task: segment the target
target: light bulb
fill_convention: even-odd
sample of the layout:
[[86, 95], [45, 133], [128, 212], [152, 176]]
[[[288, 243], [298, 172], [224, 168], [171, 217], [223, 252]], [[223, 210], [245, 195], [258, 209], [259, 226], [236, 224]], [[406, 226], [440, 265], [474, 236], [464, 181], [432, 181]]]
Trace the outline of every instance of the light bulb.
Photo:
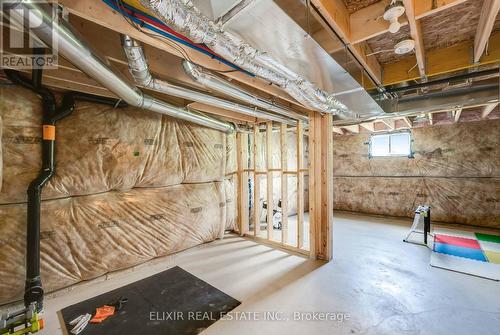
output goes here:
[[391, 19], [389, 27], [389, 32], [393, 34], [397, 33], [400, 29], [401, 25], [398, 21], [398, 18], [395, 18]]

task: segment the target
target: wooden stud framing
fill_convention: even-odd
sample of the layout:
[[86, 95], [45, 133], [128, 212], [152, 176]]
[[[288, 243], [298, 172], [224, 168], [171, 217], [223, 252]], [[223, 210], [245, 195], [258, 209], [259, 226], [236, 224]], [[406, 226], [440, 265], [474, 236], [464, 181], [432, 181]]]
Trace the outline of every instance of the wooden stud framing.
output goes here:
[[[428, 77], [444, 74], [451, 72], [468, 69], [480, 65], [484, 65], [497, 63], [500, 59], [500, 32], [496, 32], [491, 35], [488, 45], [488, 53], [483, 55], [478, 63], [472, 63], [472, 50], [474, 46], [473, 41], [464, 41], [448, 47], [429, 50], [426, 53], [426, 73]], [[383, 65], [383, 85], [393, 85], [404, 81], [415, 80], [421, 78], [417, 69], [410, 70], [415, 64], [415, 57], [411, 55], [396, 62]]]
[[[351, 43], [356, 44], [388, 32], [389, 23], [381, 18], [389, 1], [380, 1], [359, 10], [350, 15], [350, 31]], [[416, 20], [420, 19], [427, 16], [432, 15], [440, 11], [448, 9], [453, 6], [458, 5], [466, 1], [467, 0], [414, 0], [414, 16]], [[408, 21], [404, 15], [398, 19], [402, 26], [407, 25]]]
[[310, 256], [310, 255], [309, 251], [301, 249], [291, 246], [287, 244], [281, 243], [277, 241], [269, 240], [263, 237], [259, 236], [255, 236], [249, 235], [247, 233], [246, 237], [248, 237], [265, 245], [267, 245], [271, 247], [285, 250], [285, 251], [293, 253], [302, 256]]
[[481, 118], [483, 119], [487, 118], [489, 114], [493, 111], [498, 104], [499, 103], [493, 103], [485, 106], [481, 114]]
[[385, 118], [380, 120], [387, 126], [388, 130], [392, 131], [393, 130], [395, 129], [395, 121], [393, 119]]
[[459, 108], [453, 111], [454, 124], [455, 122], [456, 124], [459, 120], [462, 112], [462, 108]]
[[342, 127], [335, 127], [334, 125], [333, 130], [333, 132], [338, 134], [343, 135], [344, 133], [342, 129], [340, 128]]
[[[389, 23], [382, 18], [388, 2], [380, 1], [359, 10], [350, 15], [350, 27], [352, 43], [359, 43], [385, 33], [389, 31]], [[409, 24], [404, 16], [399, 18], [399, 23], [403, 26]]]
[[239, 230], [240, 236], [242, 236], [249, 231], [249, 226], [248, 217], [249, 219], [248, 206], [249, 201], [248, 197], [249, 195], [248, 184], [248, 172], [246, 172], [244, 168], [247, 164], [248, 158], [248, 142], [249, 138], [248, 134], [238, 132], [236, 135], [237, 151], [237, 165], [238, 187], [238, 214]]
[[408, 117], [404, 117], [402, 118], [401, 118], [405, 124], [406, 124], [408, 128], [412, 128], [413, 126], [411, 121]]
[[281, 176], [281, 196], [282, 228], [281, 233], [282, 235], [281, 240], [285, 245], [288, 241], [288, 176], [286, 173], [288, 165], [287, 148], [287, 124], [280, 124], [280, 141], [281, 167], [282, 171]]
[[352, 133], [358, 133], [360, 132], [360, 128], [359, 125], [355, 124], [357, 125], [350, 125], [341, 127], [347, 130]]
[[467, 0], [437, 0], [439, 1], [433, 0], [416, 0], [415, 3], [415, 15], [416, 19], [420, 19], [426, 16], [432, 15], [440, 11], [445, 10], [465, 2]]
[[364, 122], [366, 123], [361, 123], [360, 126], [372, 132], [376, 131], [375, 130], [374, 126], [374, 122]]
[[496, 17], [500, 10], [500, 0], [485, 0], [482, 9], [476, 33], [474, 44], [474, 63], [478, 63], [485, 50], [490, 36], [494, 26]]
[[350, 17], [346, 7], [342, 0], [311, 0], [314, 5], [347, 46], [366, 71], [371, 75], [376, 84], [380, 84], [382, 80], [382, 73], [381, 66], [374, 57], [367, 57], [372, 51], [366, 42], [355, 44], [351, 44], [350, 23]]
[[253, 137], [254, 141], [253, 146], [253, 153], [254, 171], [253, 175], [254, 197], [253, 205], [254, 215], [254, 236], [258, 235], [260, 231], [260, 176], [257, 172], [258, 150], [258, 142], [259, 128], [258, 124], [255, 124], [253, 130]]
[[425, 65], [424, 46], [422, 38], [422, 34], [421, 30], [420, 21], [416, 20], [414, 6], [415, 0], [403, 0], [404, 5], [408, 21], [410, 28], [411, 37], [415, 42], [415, 54], [416, 58], [420, 76], [425, 78]]
[[303, 167], [303, 124], [300, 120], [297, 123], [297, 182], [297, 246], [300, 250], [303, 246], [303, 238], [304, 216], [304, 174], [301, 170]]
[[267, 238], [272, 240], [273, 232], [273, 211], [274, 207], [273, 194], [273, 173], [271, 170], [273, 169], [272, 154], [272, 126], [273, 124], [271, 120], [266, 123], [266, 162], [267, 176], [266, 180], [267, 184]]
[[333, 214], [333, 137], [331, 132], [332, 126], [332, 114], [322, 115], [311, 111], [309, 126], [309, 143], [311, 164], [309, 178], [309, 216], [311, 244], [310, 249], [312, 257], [319, 259], [330, 260], [332, 257], [332, 236]]
[[[127, 23], [119, 12], [113, 10], [102, 1], [98, 0], [89, 0], [85, 1], [77, 0], [59, 0], [58, 3], [64, 7], [70, 14], [70, 23], [73, 15], [112, 30], [120, 34], [126, 34], [141, 42], [155, 47], [172, 55], [180, 56], [179, 50], [166, 44], [159, 39], [147, 35], [135, 29]], [[287, 101], [300, 109], [300, 105], [283, 90], [274, 85], [268, 85], [267, 82], [256, 77], [252, 78], [245, 74], [240, 72], [228, 72], [223, 75], [236, 81], [252, 87], [258, 90]], [[210, 57], [188, 48], [183, 49], [188, 54], [192, 61], [207, 67], [220, 70], [226, 70], [227, 66]], [[156, 62], [153, 57], [148, 57], [151, 68], [153, 68]], [[116, 52], [122, 52], [119, 46]], [[103, 43], [96, 39], [95, 43]], [[116, 43], [120, 43], [118, 37]], [[84, 29], [83, 27], [77, 27]]]

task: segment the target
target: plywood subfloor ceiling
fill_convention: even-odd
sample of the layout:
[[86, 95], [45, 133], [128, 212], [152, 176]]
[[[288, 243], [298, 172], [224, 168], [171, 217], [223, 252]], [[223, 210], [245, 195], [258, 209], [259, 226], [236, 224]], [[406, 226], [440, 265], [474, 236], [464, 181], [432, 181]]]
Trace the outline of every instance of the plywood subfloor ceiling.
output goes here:
[[348, 11], [351, 14], [359, 10], [364, 8], [381, 1], [382, 0], [343, 0]]
[[[468, 0], [443, 11], [424, 17], [419, 20], [421, 25], [422, 39], [425, 51], [449, 47], [464, 41], [474, 40], [479, 22], [482, 8], [484, 4], [485, 0]], [[367, 41], [374, 53], [383, 50], [393, 49], [396, 43], [404, 39], [411, 38], [411, 34], [409, 25], [404, 25], [397, 34], [392, 34], [388, 32], [367, 40]], [[409, 55], [396, 55], [393, 51], [374, 54], [380, 64], [386, 64], [396, 62]], [[345, 2], [350, 4], [349, 8], [355, 8], [355, 11], [359, 10], [368, 6], [370, 1], [352, 1], [346, 0]], [[496, 17], [492, 34], [500, 30], [500, 17]]]

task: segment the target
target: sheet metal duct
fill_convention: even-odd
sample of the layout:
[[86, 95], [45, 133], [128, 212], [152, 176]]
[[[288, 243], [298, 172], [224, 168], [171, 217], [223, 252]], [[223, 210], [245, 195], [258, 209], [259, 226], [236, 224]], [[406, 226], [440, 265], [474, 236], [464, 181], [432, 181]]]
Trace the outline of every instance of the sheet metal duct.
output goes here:
[[389, 99], [382, 102], [386, 112], [384, 115], [360, 119], [357, 123], [347, 120], [340, 120], [332, 122], [335, 125], [350, 125], [365, 121], [369, 121], [386, 118], [413, 116], [428, 112], [452, 110], [457, 108], [492, 103], [500, 101], [500, 90], [498, 84], [491, 84], [487, 85], [483, 85], [427, 94], [420, 96], [404, 98], [399, 100], [395, 99]]
[[[342, 117], [354, 118], [358, 114], [369, 114], [383, 113], [380, 108], [362, 88], [317, 44], [292, 20], [271, 0], [257, 0], [245, 7], [222, 26], [216, 24], [203, 14], [188, 0], [140, 0], [140, 2], [156, 16], [172, 28], [198, 43], [203, 43], [222, 56], [250, 72], [281, 87], [301, 103], [317, 111], [336, 114]], [[328, 73], [335, 69], [328, 67], [324, 60], [341, 72], [346, 81], [349, 77], [353, 84], [330, 93], [314, 85], [309, 78], [298, 75], [303, 72], [310, 72], [309, 67]], [[342, 101], [353, 103], [361, 100], [359, 96], [352, 96], [357, 92], [365, 92], [367, 99], [348, 107]], [[282, 64], [293, 65], [300, 66], [287, 67]], [[364, 106], [363, 110], [356, 110], [359, 106]], [[338, 77], [333, 80], [337, 82]]]
[[385, 112], [357, 81], [341, 66], [282, 9], [275, 1], [263, 0], [255, 0], [232, 17], [223, 25], [224, 29], [241, 37], [244, 41], [260, 50], [264, 50], [277, 61], [287, 66], [291, 70], [300, 74], [306, 79], [314, 83], [323, 90], [331, 93], [331, 97], [334, 97], [348, 108], [352, 113], [343, 115], [343, 118], [350, 119], [381, 115]]
[[[49, 5], [35, 2], [19, 2], [12, 4], [12, 9], [17, 9], [21, 11], [11, 10], [11, 18], [21, 25], [27, 25], [31, 31], [47, 45], [52, 46], [52, 40], [57, 39], [57, 51], [71, 63], [122, 99], [130, 105], [170, 116], [229, 133], [235, 130], [234, 125], [185, 108], [180, 108], [163, 101], [147, 95], [142, 92], [113, 70], [92, 51], [89, 46], [74, 33], [68, 23], [63, 20], [54, 20], [51, 15], [52, 11]], [[24, 9], [30, 11], [29, 20], [25, 20], [22, 14]], [[36, 28], [30, 27], [30, 20], [38, 24], [33, 24]], [[39, 21], [43, 23], [38, 25]]]
[[[126, 57], [128, 61], [129, 68], [132, 75], [137, 84], [155, 91], [160, 92], [190, 100], [195, 101], [222, 108], [236, 111], [243, 114], [274, 121], [295, 125], [297, 121], [283, 116], [277, 115], [229, 101], [200, 92], [174, 85], [164, 80], [153, 77], [149, 69], [142, 46], [128, 35], [122, 35], [122, 43]], [[288, 113], [288, 117], [300, 118], [301, 115], [292, 111], [283, 110], [281, 114]], [[231, 87], [235, 91], [238, 89], [231, 85], [227, 89], [228, 91]], [[244, 95], [245, 92], [241, 91], [238, 95]]]

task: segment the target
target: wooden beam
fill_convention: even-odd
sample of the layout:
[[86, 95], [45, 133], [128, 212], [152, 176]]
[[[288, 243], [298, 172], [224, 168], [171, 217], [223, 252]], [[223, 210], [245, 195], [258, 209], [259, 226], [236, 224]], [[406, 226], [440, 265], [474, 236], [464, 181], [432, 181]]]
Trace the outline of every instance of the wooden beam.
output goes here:
[[240, 113], [217, 107], [197, 102], [193, 102], [186, 105], [189, 107], [197, 110], [215, 115], [221, 116], [234, 121], [243, 121], [253, 123], [257, 122], [262, 121], [254, 117]]
[[380, 84], [382, 80], [382, 69], [375, 57], [367, 57], [366, 55], [371, 53], [372, 51], [367, 43], [352, 44], [351, 40], [350, 23], [350, 17], [346, 7], [342, 0], [312, 0], [312, 3], [325, 19], [330, 26], [334, 29], [335, 33], [339, 36], [363, 67], [370, 75], [377, 84]]
[[260, 229], [260, 176], [257, 172], [258, 168], [257, 164], [258, 160], [258, 143], [259, 127], [256, 123], [253, 128], [253, 151], [254, 173], [253, 172], [254, 192], [253, 210], [254, 218], [254, 236], [259, 235]]
[[[162, 38], [155, 38], [141, 32], [130, 26], [120, 13], [113, 10], [102, 1], [98, 0], [89, 0], [85, 1], [77, 0], [60, 0], [59, 3], [72, 14], [80, 17], [121, 34], [126, 34], [137, 40], [157, 48], [173, 55], [181, 56], [177, 48], [163, 42]], [[265, 81], [257, 77], [251, 77], [241, 72], [230, 72], [222, 74], [228, 77], [274, 96], [285, 100], [299, 107], [301, 105], [283, 90], [274, 85], [270, 85]], [[227, 66], [208, 56], [187, 47], [183, 47], [184, 51], [188, 54], [192, 61], [209, 68], [220, 70], [227, 70]], [[81, 27], [76, 27], [79, 31], [81, 31]], [[97, 39], [92, 42], [99, 42]], [[153, 60], [149, 58], [150, 63]]]
[[402, 118], [401, 118], [407, 126], [408, 128], [412, 128], [412, 126], [413, 126], [411, 121], [408, 117], [404, 117]]
[[495, 23], [495, 20], [500, 9], [500, 0], [485, 0], [482, 8], [478, 26], [476, 32], [474, 43], [474, 63], [478, 63], [480, 59], [484, 52], [486, 47], [493, 28]]
[[281, 212], [282, 216], [281, 220], [282, 222], [281, 237], [282, 243], [288, 243], [288, 175], [284, 172], [288, 170], [287, 137], [287, 124], [280, 124], [280, 142], [281, 164], [281, 171], [282, 169], [281, 178]]
[[347, 130], [352, 133], [359, 133], [360, 131], [359, 125], [346, 125], [348, 126], [343, 126], [341, 127]]
[[246, 238], [247, 237], [264, 245], [267, 245], [275, 249], [281, 249], [289, 253], [307, 257], [307, 256], [311, 255], [310, 254], [308, 250], [299, 249], [295, 247], [282, 243], [264, 238], [262, 237], [246, 234]]
[[[384, 1], [380, 1], [359, 10], [350, 15], [350, 33], [351, 43], [356, 44], [377, 36], [388, 33], [389, 23], [382, 18], [385, 8], [390, 1], [386, 0]], [[414, 14], [416, 21], [422, 18], [450, 8], [466, 1], [467, 0], [414, 0]], [[406, 17], [402, 15], [399, 19], [401, 26], [407, 25], [408, 21]]]
[[425, 77], [425, 66], [424, 45], [423, 43], [420, 22], [415, 19], [415, 10], [414, 12], [415, 0], [403, 0], [404, 5], [406, 14], [410, 28], [411, 37], [415, 42], [415, 55], [417, 60], [417, 64], [419, 71], [421, 77]]
[[455, 122], [456, 124], [459, 120], [462, 112], [462, 108], [459, 108], [453, 111], [454, 124]]
[[272, 240], [273, 230], [274, 203], [273, 198], [273, 173], [271, 170], [273, 169], [272, 154], [272, 121], [268, 121], [266, 124], [266, 164], [267, 176], [266, 180], [267, 188], [267, 238]]
[[481, 114], [481, 118], [484, 119], [486, 119], [493, 110], [497, 107], [498, 103], [491, 103], [493, 104], [486, 105], [483, 110]]
[[100, 96], [104, 97], [108, 97], [117, 99], [118, 97], [113, 93], [106, 89], [102, 87], [95, 86], [91, 86], [86, 84], [81, 84], [71, 81], [51, 76], [44, 74], [43, 77], [43, 85], [50, 87], [59, 89], [64, 90], [68, 90], [86, 93]]
[[310, 247], [311, 257], [319, 259], [328, 260], [332, 260], [333, 191], [333, 137], [331, 133], [332, 123], [332, 114], [321, 115], [311, 112], [309, 118], [309, 152], [311, 164], [309, 174], [309, 205]]
[[420, 19], [426, 16], [432, 15], [436, 13], [450, 8], [463, 3], [467, 0], [416, 0], [415, 3], [415, 15], [416, 19]]
[[344, 135], [344, 133], [341, 127], [335, 127], [335, 126], [331, 129], [333, 129], [333, 132], [341, 135]]
[[361, 123], [360, 126], [370, 131], [370, 132], [374, 132], [375, 130], [374, 126], [374, 122], [363, 122], [365, 123]]
[[304, 173], [300, 171], [303, 167], [304, 144], [303, 143], [303, 123], [299, 120], [297, 123], [297, 139], [296, 137], [297, 145], [297, 245], [296, 245], [299, 249], [303, 248], [304, 207]]
[[385, 119], [379, 119], [387, 126], [388, 130], [392, 131], [393, 130], [395, 129], [395, 123], [394, 119], [384, 118]]
[[322, 135], [321, 150], [322, 148], [321, 157], [321, 225], [315, 229], [317, 235], [310, 241], [316, 245], [314, 249], [317, 258], [329, 261], [333, 256], [333, 169], [333, 138], [329, 130], [332, 126], [333, 118], [332, 114], [327, 114], [321, 117], [321, 129]]
[[[389, 22], [385, 21], [382, 17], [389, 2], [390, 1], [380, 1], [361, 9], [355, 12], [350, 15], [350, 22], [351, 40], [353, 44], [359, 43], [380, 35], [389, 32]], [[398, 19], [402, 27], [408, 24], [408, 20], [403, 16]]]
[[[477, 64], [472, 63], [473, 53], [473, 41], [467, 41], [461, 42], [449, 47], [431, 50], [426, 51], [426, 73], [428, 77], [439, 75], [466, 69], [480, 65], [494, 64], [500, 61], [500, 31], [491, 35], [489, 46], [488, 53], [483, 56]], [[420, 77], [418, 69], [409, 70], [415, 65], [415, 57], [412, 55], [401, 59], [397, 62], [384, 65], [384, 85], [391, 85], [407, 81], [419, 79]]]
[[248, 205], [248, 172], [244, 171], [247, 165], [248, 157], [248, 152], [247, 148], [248, 142], [248, 134], [239, 132], [236, 135], [237, 164], [238, 190], [238, 214], [239, 234], [242, 236], [249, 231], [249, 225], [248, 218], [249, 220]]

